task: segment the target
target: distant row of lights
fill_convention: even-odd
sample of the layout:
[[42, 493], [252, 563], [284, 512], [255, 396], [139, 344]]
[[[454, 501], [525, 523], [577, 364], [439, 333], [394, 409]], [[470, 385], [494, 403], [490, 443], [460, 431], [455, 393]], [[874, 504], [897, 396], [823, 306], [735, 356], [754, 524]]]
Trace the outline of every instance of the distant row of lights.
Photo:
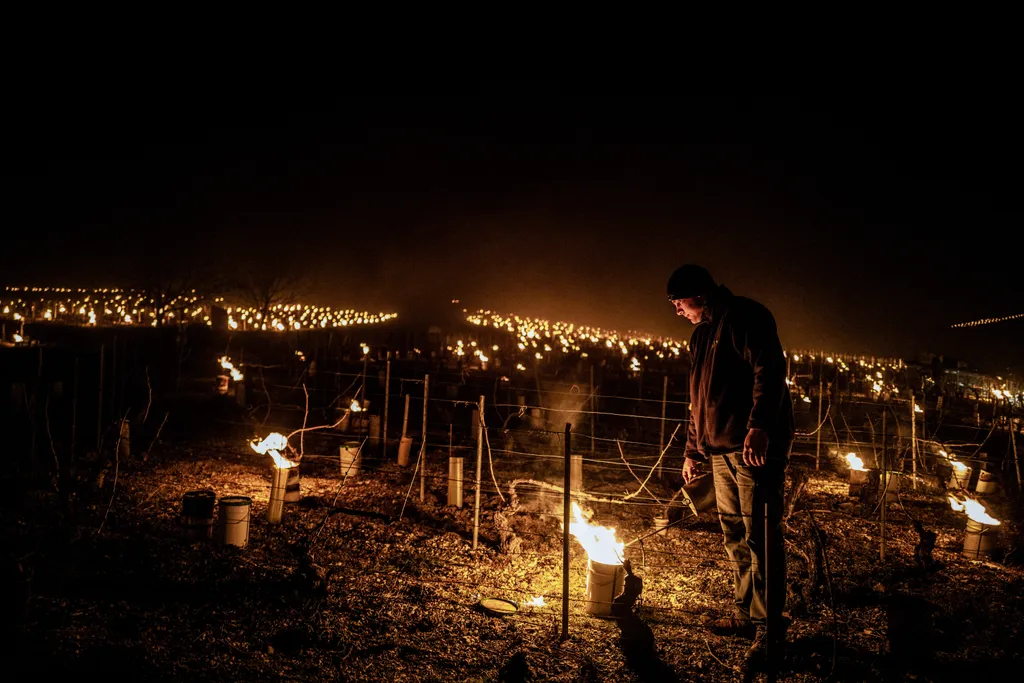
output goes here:
[[[7, 287], [5, 291], [11, 293], [51, 295], [71, 295], [66, 297], [41, 296], [29, 301], [22, 296], [0, 301], [0, 312], [21, 321], [29, 314], [50, 321], [61, 320], [95, 326], [99, 324], [143, 325], [155, 327], [162, 323], [184, 320], [211, 326], [210, 305], [199, 296], [178, 296], [158, 306], [155, 300], [141, 291], [111, 288], [95, 289]], [[264, 315], [252, 307], [227, 307], [228, 324], [231, 329], [278, 331], [371, 325], [389, 322], [398, 316], [395, 312], [372, 312], [293, 304], [274, 306]], [[224, 304], [224, 297], [214, 297], [208, 301], [213, 304]]]
[[[622, 335], [617, 331], [563, 321], [552, 321], [513, 314], [505, 315], [488, 310], [479, 310], [466, 316], [467, 321], [477, 326], [488, 327], [513, 335], [518, 351], [532, 353], [538, 362], [544, 360], [547, 354], [567, 354], [579, 352], [581, 357], [589, 357], [587, 351], [617, 349], [625, 357], [630, 357], [630, 370], [641, 371], [640, 355], [647, 361], [652, 353], [660, 359], [672, 359], [680, 357], [682, 350], [688, 348], [688, 342], [642, 334]], [[463, 342], [459, 341], [454, 351], [458, 355], [462, 355]], [[516, 368], [521, 371], [527, 368], [519, 362]]]
[[992, 318], [986, 318], [973, 321], [958, 323], [951, 326], [953, 328], [965, 328], [991, 324], [1009, 321], [1011, 320], [1024, 319], [1024, 313]]

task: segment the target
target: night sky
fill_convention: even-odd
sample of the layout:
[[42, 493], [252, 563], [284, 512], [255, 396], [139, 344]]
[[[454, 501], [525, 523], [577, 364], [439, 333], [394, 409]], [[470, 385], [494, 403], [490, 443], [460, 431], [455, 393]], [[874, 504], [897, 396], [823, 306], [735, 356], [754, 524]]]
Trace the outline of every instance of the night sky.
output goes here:
[[127, 285], [152, 262], [196, 261], [226, 271], [239, 267], [301, 269], [314, 276], [317, 302], [404, 311], [441, 305], [459, 297], [461, 304], [689, 337], [690, 324], [674, 317], [663, 290], [670, 271], [685, 262], [699, 262], [736, 293], [759, 299], [774, 311], [785, 344], [911, 357], [922, 351], [944, 352], [996, 371], [1024, 363], [1018, 344], [1024, 321], [951, 331], [955, 322], [1024, 312], [1021, 294], [1021, 109], [1009, 99], [935, 97], [928, 99], [859, 93], [827, 99], [575, 97], [554, 84], [514, 83], [479, 85], [462, 97], [426, 97], [416, 90], [390, 97], [333, 97], [340, 85], [237, 84], [228, 77], [207, 82], [88, 78], [17, 83], [10, 92], [4, 163], [5, 222], [14, 233], [3, 258], [6, 285]]

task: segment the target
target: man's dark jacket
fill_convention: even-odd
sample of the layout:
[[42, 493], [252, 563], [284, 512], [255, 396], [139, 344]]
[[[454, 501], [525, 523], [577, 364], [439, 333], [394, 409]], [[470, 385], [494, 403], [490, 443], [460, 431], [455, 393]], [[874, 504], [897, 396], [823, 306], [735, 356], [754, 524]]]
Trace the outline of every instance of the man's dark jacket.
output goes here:
[[787, 457], [795, 433], [792, 403], [786, 381], [786, 363], [773, 316], [767, 308], [751, 299], [735, 296], [722, 285], [709, 297], [705, 318], [693, 332], [689, 347], [691, 364], [690, 381], [691, 412], [685, 454], [696, 461], [705, 461], [709, 455], [741, 451], [749, 428], [765, 429], [769, 437], [768, 455], [770, 459]]

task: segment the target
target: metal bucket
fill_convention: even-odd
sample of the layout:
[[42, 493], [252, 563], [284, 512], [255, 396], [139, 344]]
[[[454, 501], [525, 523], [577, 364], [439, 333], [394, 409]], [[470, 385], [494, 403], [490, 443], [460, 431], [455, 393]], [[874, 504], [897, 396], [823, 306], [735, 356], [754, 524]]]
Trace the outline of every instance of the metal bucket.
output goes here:
[[852, 497], [859, 497], [861, 492], [870, 480], [869, 471], [865, 470], [855, 470], [851, 469], [849, 479], [849, 489], [848, 494]]
[[216, 390], [219, 395], [225, 395], [228, 393], [229, 383], [230, 378], [226, 375], [217, 375], [217, 385]]
[[967, 491], [968, 487], [973, 471], [973, 467], [966, 467], [962, 472], [958, 472], [956, 468], [953, 468], [949, 479], [947, 482], [947, 488], [955, 490], [961, 489]]
[[975, 489], [975, 492], [980, 495], [991, 495], [998, 492], [998, 478], [996, 473], [984, 469], [980, 469], [979, 474]]
[[290, 470], [296, 468], [279, 468], [275, 467], [272, 471], [272, 479], [268, 504], [267, 518], [269, 523], [281, 523], [285, 500], [286, 488]]
[[410, 463], [410, 458], [412, 442], [413, 440], [411, 436], [402, 436], [400, 442], [398, 456], [398, 465], [404, 467], [408, 467]]
[[666, 531], [669, 524], [669, 518], [666, 516], [657, 516], [653, 518], [653, 528], [657, 535], [666, 535]]
[[896, 472], [888, 472], [884, 481], [880, 479], [879, 492], [879, 496], [884, 488], [885, 493], [885, 502], [888, 503], [898, 502], [903, 479], [901, 474]]
[[358, 443], [349, 443], [339, 448], [340, 466], [341, 475], [352, 477], [358, 475], [361, 467], [361, 445]]
[[368, 419], [368, 445], [372, 448], [376, 448], [379, 444], [381, 429], [381, 416], [377, 415], [370, 415]]
[[449, 460], [448, 487], [447, 492], [447, 505], [453, 507], [462, 508], [463, 504], [463, 472], [464, 458], [460, 456], [451, 456]]
[[252, 499], [247, 496], [225, 496], [219, 500], [220, 525], [224, 545], [233, 545], [239, 547], [245, 547], [249, 539], [249, 528], [250, 524]]
[[214, 506], [216, 499], [216, 493], [211, 490], [197, 490], [188, 492], [182, 496], [182, 507], [180, 519], [186, 539], [193, 541], [212, 539], [214, 518]]
[[997, 546], [997, 536], [996, 529], [992, 526], [968, 519], [962, 553], [963, 557], [974, 560], [984, 560], [990, 558]]
[[682, 494], [688, 505], [695, 514], [711, 510], [717, 510], [717, 505], [713, 474], [706, 473], [692, 480], [682, 487]]
[[588, 559], [588, 569], [586, 589], [586, 610], [588, 614], [595, 616], [611, 616], [613, 598], [623, 591], [625, 572], [623, 564], [608, 564]]

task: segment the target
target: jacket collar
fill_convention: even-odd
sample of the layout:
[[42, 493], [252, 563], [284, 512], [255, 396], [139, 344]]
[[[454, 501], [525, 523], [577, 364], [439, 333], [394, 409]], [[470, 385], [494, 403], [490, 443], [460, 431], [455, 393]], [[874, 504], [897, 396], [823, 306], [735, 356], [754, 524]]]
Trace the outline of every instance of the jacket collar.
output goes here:
[[733, 295], [724, 285], [719, 285], [712, 293], [708, 295], [705, 307], [705, 315], [701, 322], [717, 322], [727, 309]]

